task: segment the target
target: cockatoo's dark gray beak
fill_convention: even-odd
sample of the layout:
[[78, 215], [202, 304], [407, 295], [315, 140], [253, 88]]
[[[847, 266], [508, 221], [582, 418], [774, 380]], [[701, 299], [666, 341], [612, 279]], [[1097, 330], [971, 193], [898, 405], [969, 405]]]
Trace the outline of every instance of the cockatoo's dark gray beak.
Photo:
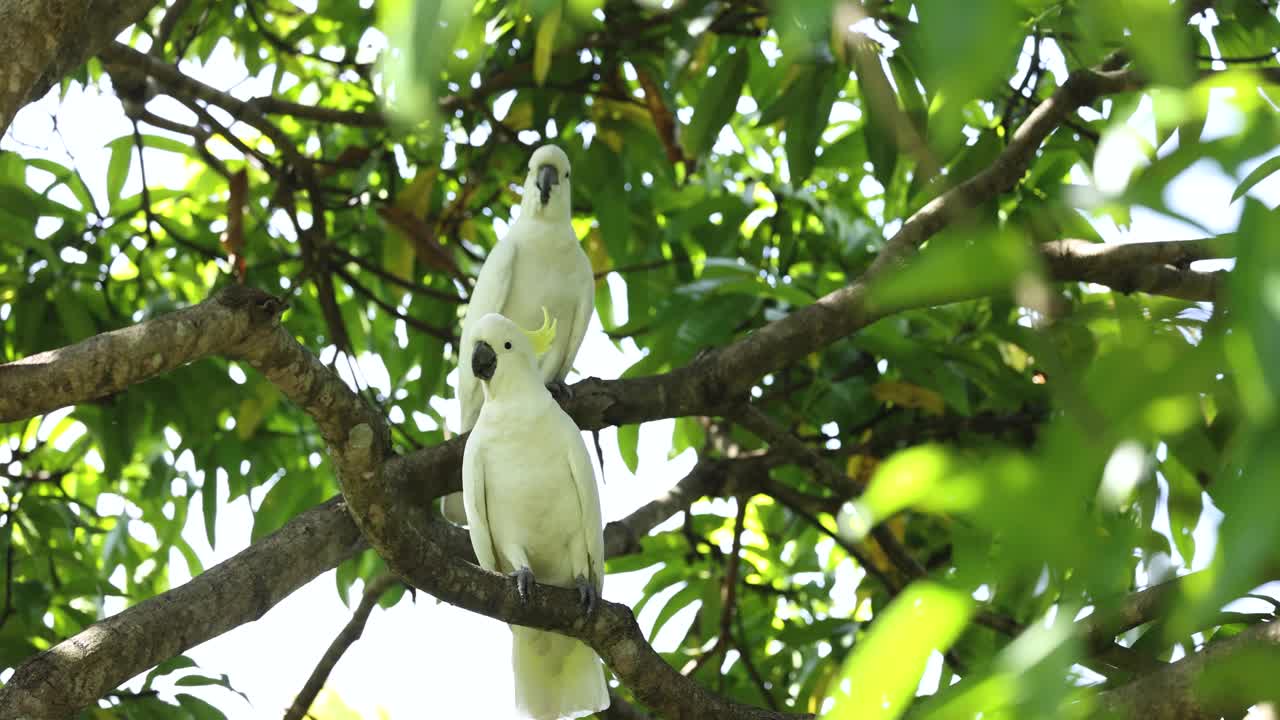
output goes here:
[[474, 376], [482, 381], [489, 381], [495, 373], [497, 362], [497, 356], [492, 347], [486, 341], [478, 341], [475, 346], [472, 357], [471, 366]]
[[557, 169], [553, 165], [545, 164], [538, 168], [537, 173], [536, 184], [540, 192], [541, 204], [545, 206], [549, 201], [553, 186], [557, 185], [559, 181]]

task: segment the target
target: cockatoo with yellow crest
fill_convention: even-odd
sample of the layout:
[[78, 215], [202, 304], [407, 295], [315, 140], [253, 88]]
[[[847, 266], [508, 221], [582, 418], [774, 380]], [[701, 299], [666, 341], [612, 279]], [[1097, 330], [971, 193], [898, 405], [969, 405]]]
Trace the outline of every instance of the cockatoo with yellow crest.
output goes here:
[[[481, 384], [485, 402], [465, 446], [462, 475], [465, 512], [474, 551], [482, 568], [512, 575], [522, 600], [527, 600], [535, 579], [540, 583], [578, 589], [586, 613], [592, 612], [601, 594], [604, 572], [604, 539], [599, 491], [588, 452], [580, 431], [547, 390], [537, 358], [555, 350], [556, 326], [544, 307], [542, 329], [528, 334], [504, 316], [491, 312], [472, 323], [469, 369]], [[609, 698], [601, 661], [592, 648], [565, 635], [512, 625], [516, 705], [520, 711], [537, 720], [585, 716], [608, 707]]]
[[[478, 380], [473, 373], [471, 360], [478, 323], [490, 313], [499, 313], [523, 327], [537, 327], [541, 320], [541, 311], [544, 307], [559, 324], [555, 341], [536, 361], [542, 382], [560, 390], [580, 348], [594, 308], [594, 277], [590, 261], [581, 247], [571, 224], [570, 162], [567, 155], [556, 145], [545, 145], [537, 149], [529, 160], [519, 215], [485, 260], [476, 282], [464, 320], [459, 351], [458, 397], [461, 403], [461, 432], [470, 431], [476, 422], [485, 399]], [[445, 516], [456, 524], [463, 521], [459, 494], [446, 496], [443, 507]]]

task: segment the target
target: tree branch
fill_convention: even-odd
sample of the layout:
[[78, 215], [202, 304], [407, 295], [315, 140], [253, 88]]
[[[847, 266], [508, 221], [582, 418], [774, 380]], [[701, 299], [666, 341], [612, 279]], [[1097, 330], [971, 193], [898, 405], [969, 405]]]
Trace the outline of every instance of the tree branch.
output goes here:
[[262, 292], [241, 288], [229, 288], [199, 304], [128, 327], [87, 338], [75, 344], [0, 365], [0, 423], [37, 416], [65, 406], [100, 399], [191, 362], [214, 355], [230, 353], [254, 333], [274, 323], [283, 309], [276, 299]]
[[[340, 497], [336, 497], [292, 519], [281, 530], [186, 583], [98, 623], [23, 664], [0, 692], [0, 718], [20, 711], [33, 718], [60, 718], [90, 703], [129, 678], [226, 631], [253, 620], [303, 584], [367, 547]], [[607, 557], [641, 552], [639, 539], [669, 517], [704, 496], [749, 484], [773, 463], [772, 457], [759, 456], [733, 460], [704, 460], [668, 492], [620, 520], [609, 523], [605, 530]], [[451, 525], [437, 523], [442, 548], [451, 555], [470, 562], [475, 560], [467, 532]], [[388, 462], [384, 471], [405, 488], [424, 480], [409, 474], [418, 467], [401, 457]], [[237, 604], [219, 601], [226, 593], [237, 593]], [[427, 484], [442, 495], [449, 483]], [[115, 672], [95, 672], [97, 667], [110, 668]]]
[[301, 586], [354, 554], [364, 544], [340, 497], [298, 515], [279, 530], [179, 587], [144, 601], [95, 624], [21, 664], [0, 691], [0, 717], [40, 720], [68, 717], [142, 671], [236, 627], [256, 619]]
[[[184, 74], [177, 67], [117, 41], [102, 48], [99, 54], [106, 61], [123, 65], [144, 73], [158, 82], [170, 92], [212, 103], [258, 127], [252, 120], [270, 114], [283, 114], [324, 123], [338, 123], [358, 127], [384, 127], [387, 119], [378, 111], [343, 110], [299, 104], [268, 96], [245, 101]], [[278, 146], [281, 142], [273, 137]]]
[[1134, 89], [1138, 77], [1129, 71], [1108, 69], [1115, 61], [1114, 56], [1099, 68], [1076, 70], [1051, 96], [1036, 107], [1014, 133], [1008, 145], [987, 168], [938, 196], [911, 216], [896, 235], [890, 239], [867, 273], [870, 278], [878, 277], [890, 267], [899, 266], [924, 242], [961, 215], [1004, 192], [1013, 189], [1025, 173], [1043, 141], [1081, 107], [1089, 105], [1102, 95]]
[[[771, 445], [792, 456], [799, 462], [811, 468], [822, 484], [837, 492], [838, 496], [851, 497], [862, 488], [855, 488], [853, 480], [837, 470], [826, 460], [753, 404], [747, 404], [741, 414], [743, 425]], [[923, 566], [911, 555], [886, 526], [878, 524], [871, 531], [872, 537], [880, 546], [894, 566], [895, 570], [908, 580], [919, 578], [927, 574]], [[891, 592], [896, 592], [904, 583], [886, 585]], [[873, 572], [874, 568], [869, 567], [868, 571]], [[859, 563], [864, 557], [859, 555]]]
[[330, 645], [284, 716], [284, 720], [302, 720], [307, 714], [315, 698], [324, 686], [331, 672], [348, 648], [361, 637], [371, 611], [384, 593], [400, 580], [393, 575], [385, 574], [372, 581], [365, 590], [361, 601], [351, 619]]
[[1261, 698], [1242, 698], [1230, 693], [1204, 693], [1200, 681], [1207, 674], [1238, 657], [1259, 652], [1273, 654], [1280, 651], [1280, 622], [1273, 621], [1250, 626], [1234, 637], [1209, 643], [1201, 651], [1116, 689], [1104, 692], [1093, 698], [1094, 710], [1098, 716], [1127, 718], [1156, 717], [1174, 720], [1211, 720], [1224, 716], [1239, 715], [1251, 704]]
[[1090, 282], [1107, 286], [1122, 293], [1141, 292], [1198, 301], [1214, 301], [1228, 275], [1227, 271], [1205, 272], [1191, 270], [1189, 266], [1193, 261], [1231, 256], [1218, 237], [1200, 240], [1112, 244], [1104, 244], [1075, 239], [1063, 239], [1042, 244], [1039, 249], [1053, 280]]
[[157, 0], [107, 0], [103, 2], [86, 3], [81, 0], [0, 0], [0, 56], [7, 59], [0, 73], [0, 135], [4, 134], [18, 111], [26, 104], [39, 98], [71, 71], [78, 67], [127, 27], [143, 19], [151, 8], [157, 4]]

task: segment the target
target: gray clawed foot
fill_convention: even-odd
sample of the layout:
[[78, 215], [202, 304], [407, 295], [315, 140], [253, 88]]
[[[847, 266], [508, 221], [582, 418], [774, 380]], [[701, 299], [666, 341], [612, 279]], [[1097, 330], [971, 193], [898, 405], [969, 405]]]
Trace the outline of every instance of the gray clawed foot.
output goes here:
[[547, 383], [546, 387], [556, 401], [560, 404], [572, 400], [574, 394], [571, 387], [562, 381], [554, 381]]
[[583, 577], [579, 576], [576, 580], [576, 583], [580, 598], [580, 602], [588, 616], [594, 613], [598, 603], [599, 595], [594, 585]]
[[526, 565], [510, 575], [515, 581], [518, 594], [522, 603], [527, 603], [531, 594], [534, 581], [534, 577], [532, 571]]

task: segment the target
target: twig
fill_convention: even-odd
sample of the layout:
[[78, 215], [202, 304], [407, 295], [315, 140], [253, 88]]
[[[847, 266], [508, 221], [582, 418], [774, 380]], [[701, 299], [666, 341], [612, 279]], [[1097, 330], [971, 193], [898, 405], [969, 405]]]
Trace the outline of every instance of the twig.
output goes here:
[[725, 558], [725, 574], [721, 590], [721, 600], [722, 604], [719, 631], [715, 644], [700, 657], [687, 672], [682, 673], [688, 676], [693, 676], [708, 662], [726, 652], [732, 642], [731, 633], [731, 625], [735, 612], [737, 585], [740, 562], [742, 531], [747, 507], [750, 501], [750, 495], [741, 495], [737, 500], [738, 508], [733, 527], [732, 551]]
[[773, 710], [777, 710], [778, 706], [752, 659], [749, 646], [745, 641], [746, 635], [741, 614], [735, 617], [738, 631], [738, 636], [733, 643], [738, 651], [748, 675], [757, 687], [765, 703]]
[[829, 528], [816, 516], [801, 508], [787, 504], [784, 500], [779, 500], [794, 514], [800, 517], [829, 537], [843, 550], [854, 559], [893, 596], [902, 590], [903, 584], [891, 576], [889, 572], [872, 561], [864, 551], [848, 541], [837, 532]]
[[150, 54], [155, 57], [164, 58], [164, 50], [173, 32], [190, 4], [191, 0], [175, 0], [166, 11], [159, 27], [153, 39]]
[[344, 47], [344, 58], [337, 60], [326, 58], [318, 53], [307, 53], [290, 44], [267, 25], [258, 13], [255, 0], [246, 0], [243, 6], [259, 32], [271, 45], [281, 52], [333, 65], [337, 67], [353, 69], [361, 77], [370, 65], [358, 63], [346, 59], [347, 49]]
[[332, 251], [346, 261], [356, 264], [362, 269], [386, 281], [399, 286], [412, 293], [425, 295], [441, 301], [456, 304], [461, 304], [465, 302], [464, 298], [415, 282], [403, 279], [339, 247], [332, 247]]
[[148, 240], [147, 248], [155, 247], [156, 239], [153, 230], [155, 221], [144, 158], [144, 146], [137, 118], [132, 118], [134, 144], [136, 149], [140, 172], [141, 186], [141, 204], [144, 215], [145, 231]]
[[386, 312], [403, 321], [410, 327], [433, 336], [445, 342], [456, 342], [456, 337], [444, 330], [428, 324], [403, 312], [398, 308], [377, 297], [373, 291], [358, 282], [354, 277], [339, 266], [334, 266], [332, 270], [355, 290]]
[[362, 600], [348, 623], [335, 638], [323, 655], [294, 701], [284, 716], [284, 720], [301, 720], [307, 713], [316, 696], [324, 686], [328, 677], [342, 656], [362, 634], [371, 611], [383, 594], [400, 580], [389, 572], [373, 580], [365, 590]]
[[[745, 404], [739, 415], [743, 426], [811, 468], [822, 484], [848, 498], [857, 485], [854, 481], [836, 470], [814, 450], [797, 439], [787, 430], [753, 404]], [[900, 572], [910, 579], [922, 577], [927, 574], [923, 567], [884, 525], [877, 525], [872, 529], [871, 534]], [[864, 488], [855, 488], [858, 492]]]

